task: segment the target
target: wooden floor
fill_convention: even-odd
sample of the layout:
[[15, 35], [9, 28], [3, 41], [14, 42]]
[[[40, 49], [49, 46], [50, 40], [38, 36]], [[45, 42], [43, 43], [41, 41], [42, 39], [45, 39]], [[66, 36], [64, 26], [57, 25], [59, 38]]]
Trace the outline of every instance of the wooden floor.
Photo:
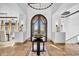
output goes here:
[[[43, 56], [79, 56], [79, 45], [77, 44], [67, 44], [65, 45], [53, 44], [51, 42], [47, 42], [45, 43], [46, 51], [43, 53], [40, 54]], [[32, 43], [29, 41], [28, 41], [23, 44], [17, 44], [11, 47], [0, 47], [0, 56], [35, 56], [36, 54], [36, 53], [31, 51], [31, 47]]]

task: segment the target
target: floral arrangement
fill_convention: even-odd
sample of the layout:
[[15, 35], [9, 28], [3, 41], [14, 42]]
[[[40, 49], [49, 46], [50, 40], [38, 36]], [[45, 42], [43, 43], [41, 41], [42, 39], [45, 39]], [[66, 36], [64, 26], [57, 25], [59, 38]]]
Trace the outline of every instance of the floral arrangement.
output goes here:
[[44, 36], [41, 34], [35, 34], [34, 37], [37, 38], [42, 38]]

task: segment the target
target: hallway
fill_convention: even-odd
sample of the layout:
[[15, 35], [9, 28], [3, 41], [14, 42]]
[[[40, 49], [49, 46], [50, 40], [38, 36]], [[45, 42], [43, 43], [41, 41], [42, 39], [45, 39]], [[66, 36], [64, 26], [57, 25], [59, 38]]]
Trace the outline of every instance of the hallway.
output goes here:
[[[45, 43], [46, 49], [47, 50], [43, 53], [44, 52], [41, 52], [41, 56], [70, 56], [68, 55], [72, 56], [76, 56], [79, 55], [79, 45], [77, 44], [67, 44], [65, 45], [53, 44], [51, 42], [47, 42]], [[11, 47], [0, 47], [0, 55], [3, 56], [35, 56], [36, 54], [36, 52], [31, 52], [31, 47], [32, 43], [29, 41], [28, 41], [24, 43], [18, 43]]]

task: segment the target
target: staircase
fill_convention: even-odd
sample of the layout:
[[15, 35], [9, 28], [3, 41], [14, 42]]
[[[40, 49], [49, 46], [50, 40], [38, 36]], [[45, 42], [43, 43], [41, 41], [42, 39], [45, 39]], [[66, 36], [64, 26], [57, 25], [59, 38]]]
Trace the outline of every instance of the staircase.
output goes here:
[[66, 39], [66, 43], [73, 43], [74, 44], [79, 43], [79, 34], [76, 35], [67, 40]]

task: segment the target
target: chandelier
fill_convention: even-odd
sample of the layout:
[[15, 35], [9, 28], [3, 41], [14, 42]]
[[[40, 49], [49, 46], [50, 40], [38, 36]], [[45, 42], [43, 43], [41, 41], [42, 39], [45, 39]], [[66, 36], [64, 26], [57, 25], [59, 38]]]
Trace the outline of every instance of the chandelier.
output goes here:
[[43, 10], [49, 8], [51, 6], [52, 6], [53, 3], [28, 3], [28, 7], [29, 6], [34, 9], [39, 10]]

